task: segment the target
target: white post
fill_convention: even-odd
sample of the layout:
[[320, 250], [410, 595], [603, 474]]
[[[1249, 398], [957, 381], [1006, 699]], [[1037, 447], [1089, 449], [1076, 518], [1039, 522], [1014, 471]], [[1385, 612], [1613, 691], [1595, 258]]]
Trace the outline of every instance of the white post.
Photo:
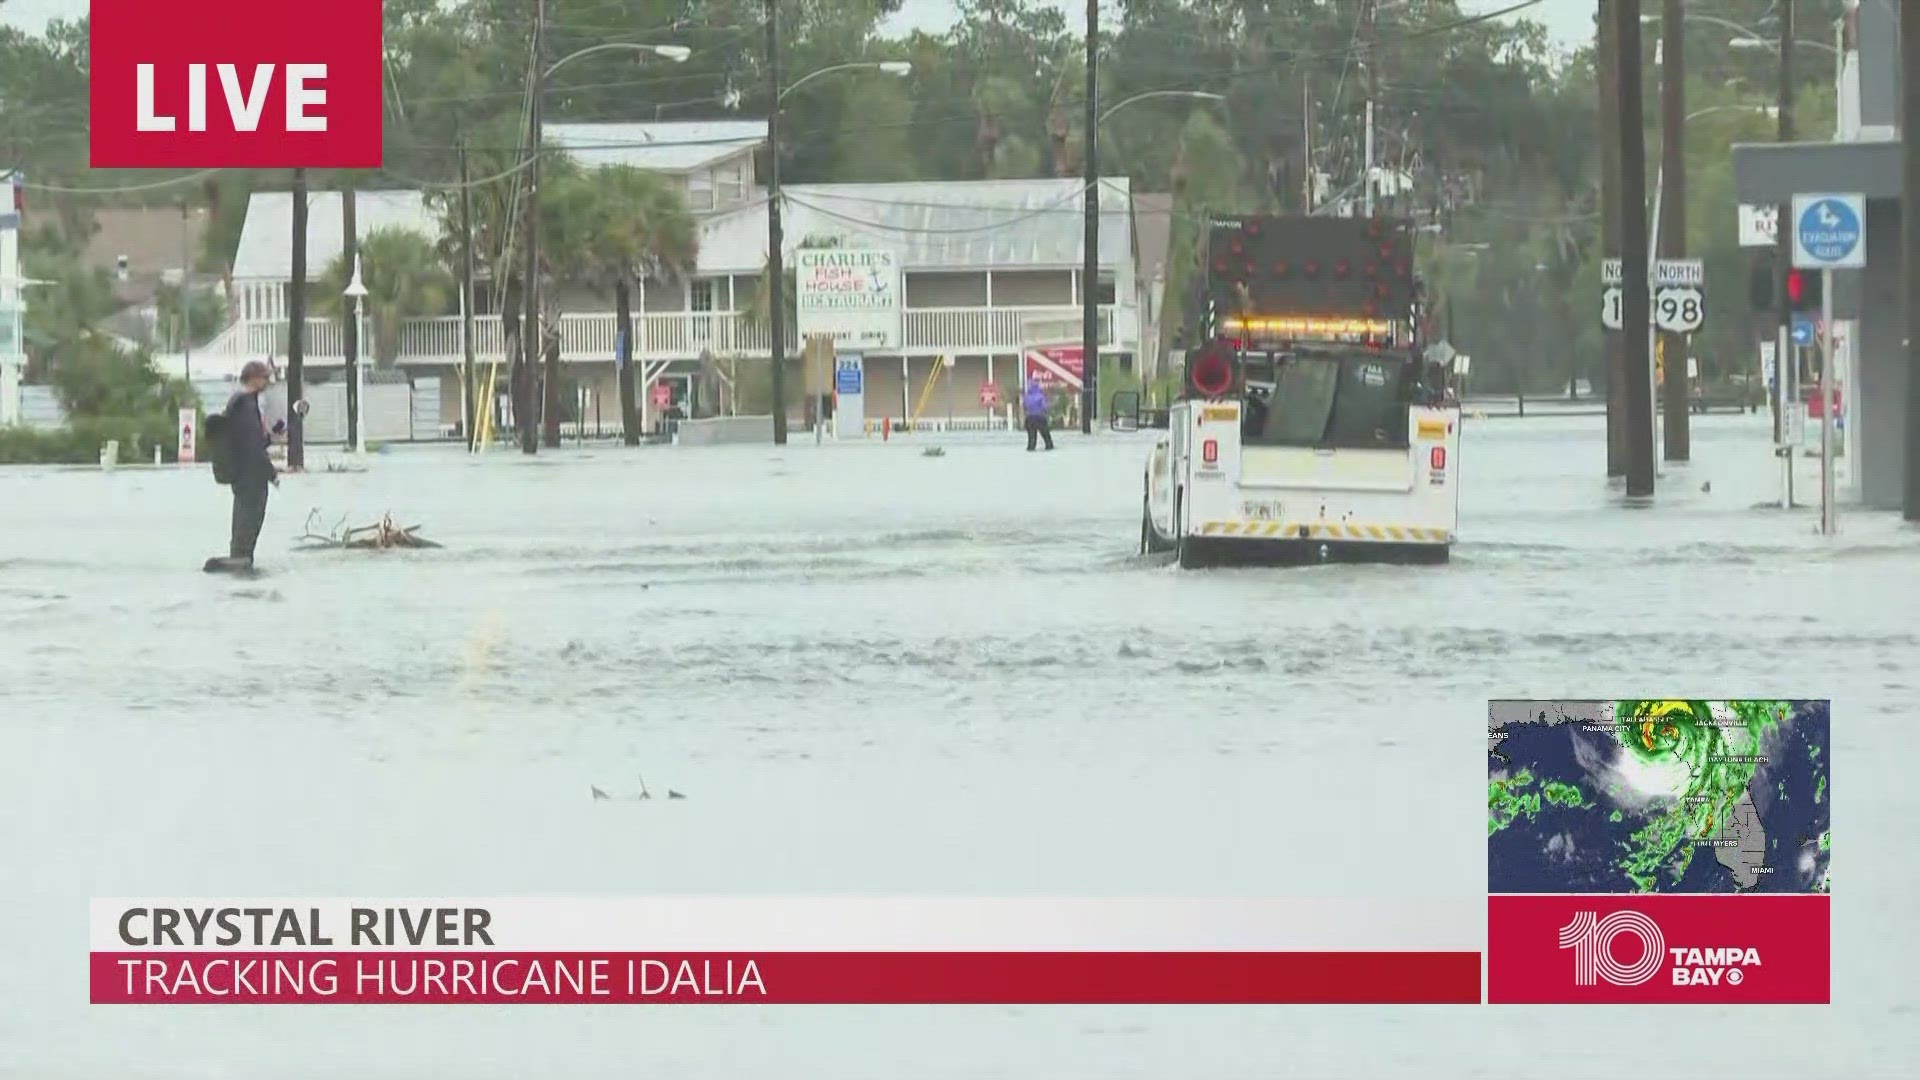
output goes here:
[[1374, 157], [1374, 103], [1370, 98], [1365, 105], [1364, 162], [1363, 185], [1364, 194], [1363, 199], [1364, 217], [1372, 218], [1374, 211], [1374, 184], [1373, 179]]
[[1792, 509], [1792, 500], [1794, 454], [1797, 449], [1793, 431], [1789, 406], [1789, 386], [1787, 376], [1791, 343], [1790, 329], [1783, 326], [1778, 329], [1774, 372], [1775, 394], [1781, 422], [1781, 443], [1775, 448], [1782, 465], [1782, 480], [1780, 502], [1781, 510]]
[[[368, 360], [362, 359], [355, 363], [355, 427], [356, 443], [354, 449], [356, 453], [364, 455], [366, 447], [365, 402], [366, 392], [364, 375]], [[357, 340], [365, 343], [361, 299], [356, 297], [351, 300]]]
[[1822, 269], [1822, 369], [1819, 384], [1822, 409], [1821, 432], [1821, 529], [1823, 535], [1830, 536], [1836, 534], [1833, 445], [1834, 381], [1832, 290], [1832, 269]]

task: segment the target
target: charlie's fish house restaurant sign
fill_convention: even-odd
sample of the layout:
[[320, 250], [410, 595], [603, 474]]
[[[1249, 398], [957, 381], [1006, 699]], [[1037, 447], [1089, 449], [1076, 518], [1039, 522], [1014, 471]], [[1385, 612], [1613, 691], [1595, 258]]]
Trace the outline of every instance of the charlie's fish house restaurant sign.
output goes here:
[[894, 252], [880, 250], [804, 249], [797, 252], [797, 306], [800, 333], [804, 336], [828, 336], [838, 344], [865, 349], [884, 349], [900, 347], [901, 273]]

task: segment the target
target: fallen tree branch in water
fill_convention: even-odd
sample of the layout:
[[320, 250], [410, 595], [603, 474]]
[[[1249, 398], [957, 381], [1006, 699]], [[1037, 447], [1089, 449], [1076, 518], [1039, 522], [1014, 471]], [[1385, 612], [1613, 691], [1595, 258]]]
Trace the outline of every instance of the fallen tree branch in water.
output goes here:
[[306, 541], [308, 548], [378, 550], [398, 548], [423, 549], [441, 548], [442, 544], [417, 536], [420, 525], [401, 527], [394, 524], [391, 515], [385, 515], [377, 522], [371, 525], [347, 527], [343, 516], [331, 530], [322, 534], [314, 531], [315, 521], [319, 516], [319, 510], [310, 513], [302, 535], [298, 539]]

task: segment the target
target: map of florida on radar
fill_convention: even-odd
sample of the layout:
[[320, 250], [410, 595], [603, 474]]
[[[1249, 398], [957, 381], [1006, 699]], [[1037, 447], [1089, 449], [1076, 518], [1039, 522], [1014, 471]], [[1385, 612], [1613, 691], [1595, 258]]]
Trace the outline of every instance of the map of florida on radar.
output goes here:
[[1494, 701], [1489, 704], [1488, 781], [1488, 868], [1490, 893], [1637, 893], [1830, 892], [1829, 701], [1734, 700]]

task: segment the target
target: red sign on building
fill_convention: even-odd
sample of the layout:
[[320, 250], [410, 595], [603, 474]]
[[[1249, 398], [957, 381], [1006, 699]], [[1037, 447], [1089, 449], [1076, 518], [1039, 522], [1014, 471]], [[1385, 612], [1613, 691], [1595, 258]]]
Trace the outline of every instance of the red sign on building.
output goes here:
[[999, 406], [1001, 402], [1001, 396], [1000, 391], [996, 383], [990, 381], [982, 383], [979, 392], [979, 402], [983, 407], [992, 408]]
[[1081, 344], [1030, 347], [1025, 350], [1025, 374], [1028, 383], [1037, 383], [1050, 392], [1061, 388], [1080, 389], [1084, 386], [1084, 350]]
[[665, 409], [672, 405], [673, 398], [671, 388], [663, 383], [655, 382], [650, 389], [650, 398], [652, 403], [656, 408]]
[[89, 55], [90, 87], [90, 165], [95, 168], [374, 168], [382, 161], [382, 0], [333, 0], [321, 5], [251, 0], [91, 0]]

